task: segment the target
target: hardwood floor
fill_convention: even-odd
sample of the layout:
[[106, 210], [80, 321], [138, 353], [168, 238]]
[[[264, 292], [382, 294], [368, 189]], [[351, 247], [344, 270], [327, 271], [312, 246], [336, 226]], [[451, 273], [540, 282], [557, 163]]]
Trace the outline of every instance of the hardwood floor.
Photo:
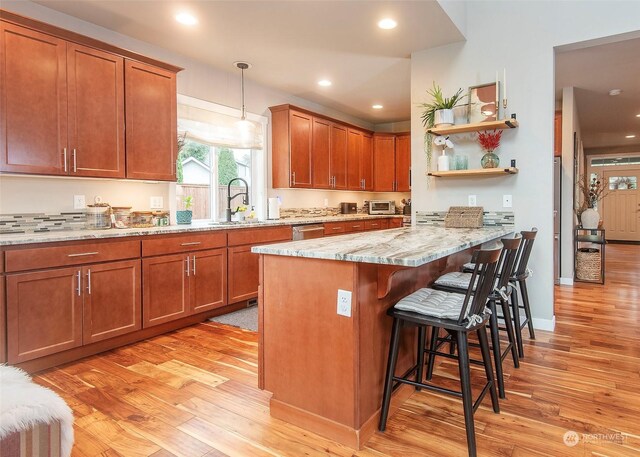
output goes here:
[[[207, 322], [39, 374], [34, 380], [60, 393], [74, 410], [76, 441], [73, 456], [287, 456], [316, 455], [380, 457], [385, 456], [465, 456], [466, 448], [461, 402], [456, 399], [425, 392], [415, 393], [389, 421], [386, 433], [377, 433], [359, 453], [270, 417], [268, 405], [269, 395], [257, 389], [257, 334]], [[640, 448], [640, 270], [637, 265], [640, 246], [612, 245], [607, 247], [607, 282], [605, 286], [578, 283], [575, 287], [562, 286], [556, 289], [556, 332], [537, 332], [537, 341], [526, 341], [525, 358], [517, 370], [505, 362], [507, 399], [500, 402], [501, 414], [491, 412], [488, 399], [475, 415], [479, 456], [639, 456]], [[454, 388], [457, 384], [457, 365], [443, 360], [435, 371], [434, 380]], [[576, 431], [581, 440], [572, 448], [562, 442], [566, 431]], [[478, 368], [472, 373], [480, 385], [483, 374]]]

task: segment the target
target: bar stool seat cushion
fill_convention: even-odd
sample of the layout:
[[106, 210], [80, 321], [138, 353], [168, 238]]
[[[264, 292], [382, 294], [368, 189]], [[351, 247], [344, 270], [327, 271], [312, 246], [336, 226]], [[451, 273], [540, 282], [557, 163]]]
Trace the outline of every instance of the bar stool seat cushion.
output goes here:
[[426, 288], [422, 288], [402, 299], [396, 304], [394, 308], [400, 310], [413, 312], [428, 316], [440, 318], [456, 320], [459, 318], [465, 296], [461, 294], [453, 293]]
[[468, 289], [472, 274], [473, 273], [455, 272], [451, 272], [443, 275], [438, 278], [435, 282], [436, 285], [457, 288], [464, 289]]

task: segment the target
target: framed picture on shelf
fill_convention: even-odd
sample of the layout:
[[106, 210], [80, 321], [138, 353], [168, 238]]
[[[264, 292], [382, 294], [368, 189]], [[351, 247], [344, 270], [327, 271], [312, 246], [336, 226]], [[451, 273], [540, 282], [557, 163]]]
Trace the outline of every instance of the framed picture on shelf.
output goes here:
[[495, 121], [499, 119], [500, 81], [490, 83], [471, 87], [470, 86], [468, 94], [469, 101], [468, 106], [468, 123], [478, 123], [482, 122]]

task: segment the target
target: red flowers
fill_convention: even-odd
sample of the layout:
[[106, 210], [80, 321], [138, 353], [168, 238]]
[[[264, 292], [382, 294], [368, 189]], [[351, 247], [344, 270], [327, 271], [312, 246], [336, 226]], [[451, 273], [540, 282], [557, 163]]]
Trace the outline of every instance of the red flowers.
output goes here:
[[481, 146], [484, 151], [490, 152], [494, 151], [500, 144], [502, 134], [502, 130], [497, 131], [495, 130], [492, 132], [482, 132], [478, 133], [478, 142]]

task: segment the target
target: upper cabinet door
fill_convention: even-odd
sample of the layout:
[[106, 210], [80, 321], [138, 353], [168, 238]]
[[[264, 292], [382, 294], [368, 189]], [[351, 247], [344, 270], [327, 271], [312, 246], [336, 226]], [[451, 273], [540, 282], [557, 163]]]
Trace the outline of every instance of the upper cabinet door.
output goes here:
[[68, 102], [69, 136], [69, 174], [78, 176], [125, 178], [124, 104], [124, 58], [108, 53], [79, 45], [68, 43]]
[[0, 170], [9, 172], [62, 175], [67, 173], [67, 162], [65, 162], [67, 139], [66, 42], [48, 35], [0, 21]]
[[313, 188], [322, 189], [326, 189], [330, 188], [332, 183], [331, 174], [331, 158], [330, 149], [331, 127], [331, 122], [321, 118], [313, 118], [312, 147], [312, 178]]
[[399, 135], [396, 137], [395, 158], [396, 191], [407, 192], [411, 191], [411, 179], [410, 175], [411, 171], [411, 160], [410, 135]]
[[361, 167], [360, 174], [363, 181], [363, 190], [368, 191], [373, 191], [374, 186], [373, 169], [373, 137], [368, 134], [363, 134], [362, 139]]
[[341, 125], [336, 124], [332, 124], [331, 129], [331, 174], [333, 181], [332, 189], [347, 190], [347, 161], [348, 139], [347, 128]]
[[291, 110], [289, 122], [290, 124], [290, 164], [291, 174], [290, 179], [291, 187], [300, 188], [312, 188], [312, 175], [311, 168], [312, 160], [311, 156], [312, 146], [312, 116], [306, 114]]
[[394, 159], [395, 137], [392, 135], [374, 135], [374, 191], [395, 191], [395, 157]]
[[126, 155], [126, 177], [137, 179], [162, 180], [174, 181], [176, 177], [177, 141], [176, 73], [125, 59]]
[[360, 165], [362, 150], [362, 133], [356, 130], [348, 129], [348, 136], [347, 159], [347, 188], [350, 190], [362, 190], [363, 188], [360, 172]]

